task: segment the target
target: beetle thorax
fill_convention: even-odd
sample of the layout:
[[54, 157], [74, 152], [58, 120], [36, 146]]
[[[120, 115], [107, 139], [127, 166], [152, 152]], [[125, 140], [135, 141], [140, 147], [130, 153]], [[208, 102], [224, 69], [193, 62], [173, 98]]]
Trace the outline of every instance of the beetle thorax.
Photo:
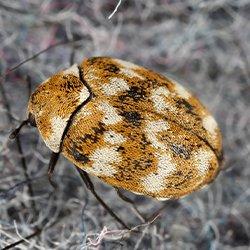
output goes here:
[[29, 101], [28, 112], [34, 116], [36, 124], [41, 135], [47, 146], [54, 152], [59, 152], [63, 134], [73, 112], [85, 101], [89, 98], [90, 92], [82, 80], [78, 66], [75, 64], [69, 68], [54, 75], [42, 83], [31, 96]]

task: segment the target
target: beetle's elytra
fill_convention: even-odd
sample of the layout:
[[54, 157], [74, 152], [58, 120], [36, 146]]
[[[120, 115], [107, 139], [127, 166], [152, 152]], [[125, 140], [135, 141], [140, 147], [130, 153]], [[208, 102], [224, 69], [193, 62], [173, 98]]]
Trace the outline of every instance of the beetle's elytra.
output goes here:
[[219, 165], [222, 158], [222, 141], [220, 131], [215, 120], [199, 100], [178, 83], [148, 69], [117, 59], [105, 57], [96, 57], [84, 60], [81, 65], [74, 65], [68, 69], [57, 73], [41, 84], [32, 95], [29, 101], [28, 112], [30, 118], [37, 127], [47, 146], [54, 152], [60, 152], [78, 167], [93, 175], [98, 177], [112, 186], [123, 188], [135, 193], [150, 196], [160, 200], [179, 197], [188, 194], [210, 182], [216, 177], [220, 169]]

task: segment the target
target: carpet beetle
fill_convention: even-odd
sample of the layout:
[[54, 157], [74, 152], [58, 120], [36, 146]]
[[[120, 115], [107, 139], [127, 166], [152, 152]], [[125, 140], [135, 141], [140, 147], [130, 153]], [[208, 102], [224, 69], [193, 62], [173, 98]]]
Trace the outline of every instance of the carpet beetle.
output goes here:
[[174, 81], [150, 70], [122, 60], [105, 57], [95, 57], [84, 60], [80, 65], [75, 65], [52, 76], [41, 84], [30, 97], [28, 108], [29, 120], [31, 124], [36, 125], [46, 145], [54, 152], [60, 152], [71, 162], [88, 173], [96, 176], [112, 186], [125, 189], [135, 193], [152, 197], [161, 200], [180, 197], [188, 194], [211, 182], [218, 174], [222, 157], [222, 144], [221, 133], [215, 120], [201, 102], [182, 86]]

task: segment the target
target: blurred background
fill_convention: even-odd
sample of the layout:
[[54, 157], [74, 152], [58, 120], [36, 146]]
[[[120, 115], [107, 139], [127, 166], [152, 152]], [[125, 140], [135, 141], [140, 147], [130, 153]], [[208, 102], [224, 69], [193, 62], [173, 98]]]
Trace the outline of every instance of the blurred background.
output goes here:
[[[18, 246], [18, 249], [225, 249], [249, 249], [250, 233], [250, 107], [250, 68], [249, 64], [250, 48], [250, 0], [155, 0], [123, 0], [119, 1], [103, 0], [16, 0], [6, 1], [0, 0], [0, 69], [1, 73], [0, 92], [0, 249], [33, 233], [38, 234]], [[71, 163], [61, 157], [54, 174], [54, 179], [60, 187], [55, 192], [48, 182], [46, 174], [50, 153], [34, 128], [23, 128], [18, 141], [9, 141], [8, 136], [10, 131], [26, 118], [26, 109], [30, 92], [44, 80], [59, 70], [66, 68], [73, 62], [80, 63], [85, 57], [106, 55], [134, 62], [176, 79], [198, 96], [214, 115], [222, 130], [224, 141], [225, 160], [224, 169], [210, 186], [178, 201], [162, 202], [126, 193], [135, 203], [142, 214], [149, 217], [164, 205], [160, 215], [152, 224], [139, 227], [141, 233], [128, 233], [122, 230], [119, 224], [106, 212], [86, 189]], [[135, 226], [143, 223], [133, 207], [118, 198], [113, 188], [95, 178], [92, 178], [100, 195], [127, 224]], [[28, 58], [32, 59], [13, 70], [14, 67]], [[37, 55], [46, 48], [50, 49]]]

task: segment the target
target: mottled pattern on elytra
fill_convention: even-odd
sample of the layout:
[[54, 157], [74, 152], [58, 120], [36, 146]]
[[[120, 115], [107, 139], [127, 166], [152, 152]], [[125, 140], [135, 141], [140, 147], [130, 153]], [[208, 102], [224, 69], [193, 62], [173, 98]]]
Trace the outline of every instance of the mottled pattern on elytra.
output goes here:
[[93, 97], [77, 114], [63, 142], [62, 153], [77, 166], [98, 177], [111, 185], [129, 190], [133, 192], [151, 196], [159, 199], [168, 198], [176, 198], [187, 194], [212, 181], [219, 171], [219, 159], [222, 153], [221, 144], [221, 137], [219, 129], [207, 110], [203, 107], [201, 103], [180, 85], [154, 72], [127, 62], [115, 59], [99, 57], [86, 60], [81, 64], [84, 79], [92, 89]]
[[[204, 128], [204, 124], [203, 120], [210, 114], [197, 98], [193, 96], [179, 84], [171, 80], [148, 69], [134, 65], [130, 63], [129, 66], [130, 71], [133, 71], [137, 74], [143, 76], [143, 79], [136, 77], [131, 77], [131, 74], [126, 76], [121, 69], [125, 66], [127, 66], [126, 62], [120, 60], [109, 58], [98, 57], [85, 60], [81, 65], [84, 69], [84, 77], [86, 81], [93, 85], [93, 89], [98, 92], [98, 96], [105, 96], [105, 99], [110, 100], [114, 106], [119, 105], [125, 106], [130, 105], [136, 110], [143, 110], [163, 115], [169, 119], [176, 121], [186, 129], [193, 130], [191, 131], [202, 138], [202, 139], [207, 141], [219, 156], [221, 152], [221, 135], [218, 127], [214, 129], [214, 134]], [[106, 96], [102, 91], [103, 85], [109, 84], [111, 79], [113, 78], [125, 80], [129, 86], [129, 90], [120, 92], [115, 95]], [[155, 108], [155, 103], [159, 102], [162, 100], [166, 103], [166, 108], [160, 111]]]

